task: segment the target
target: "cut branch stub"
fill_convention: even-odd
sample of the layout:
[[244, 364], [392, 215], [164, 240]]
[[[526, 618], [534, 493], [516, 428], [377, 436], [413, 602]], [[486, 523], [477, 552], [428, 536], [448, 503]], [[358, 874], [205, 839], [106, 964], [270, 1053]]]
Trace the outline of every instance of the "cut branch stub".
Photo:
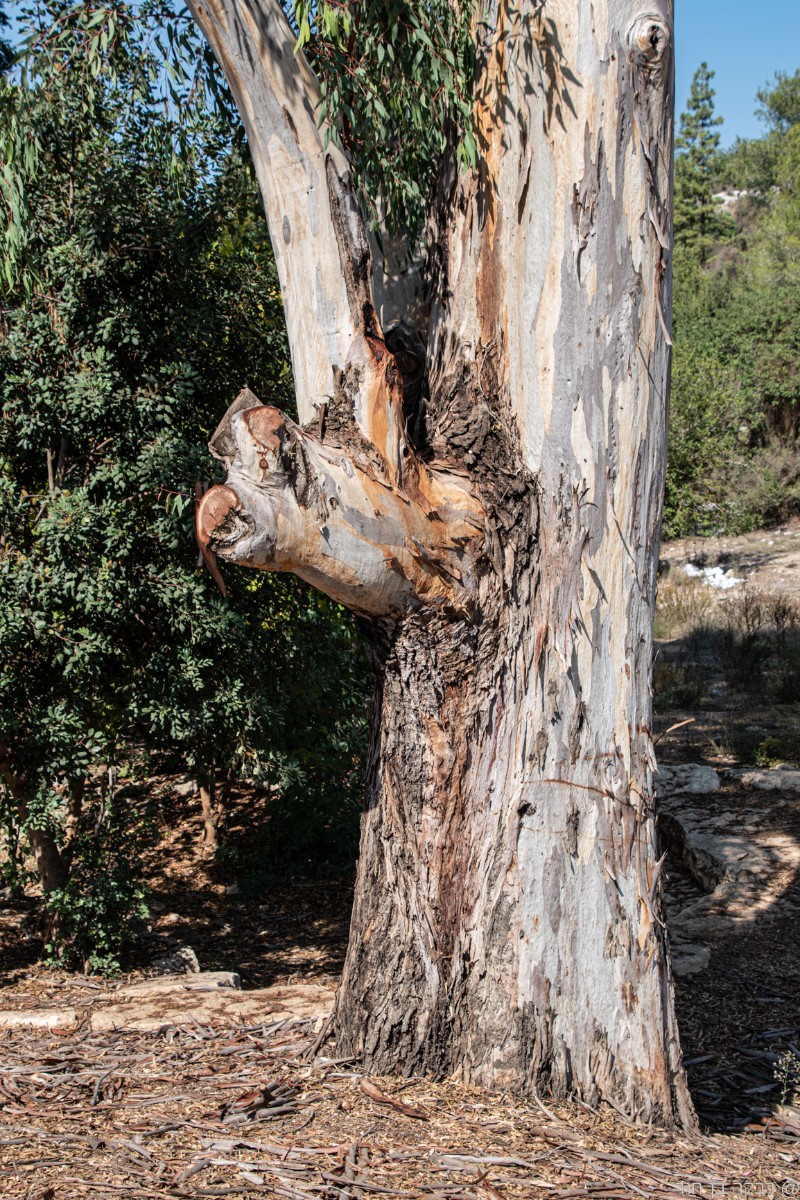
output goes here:
[[[483, 528], [482, 511], [463, 480], [421, 465], [403, 443], [402, 394], [392, 403], [383, 388], [373, 389], [381, 373], [370, 372], [360, 405], [363, 423], [374, 436], [368, 444], [354, 418], [335, 426], [335, 444], [325, 443], [271, 406], [245, 406], [256, 399], [250, 392], [233, 403], [210, 444], [211, 452], [227, 465], [227, 482], [208, 490], [197, 510], [197, 537], [202, 547], [224, 559], [267, 570], [291, 571], [358, 613], [371, 616], [395, 615], [423, 604], [465, 611], [476, 589], [482, 558]], [[366, 357], [361, 346], [354, 359], [359, 368], [358, 378], [365, 383]], [[401, 477], [399, 466], [403, 451], [406, 465]], [[349, 435], [352, 452], [342, 445]], [[392, 360], [382, 343], [385, 360]]]

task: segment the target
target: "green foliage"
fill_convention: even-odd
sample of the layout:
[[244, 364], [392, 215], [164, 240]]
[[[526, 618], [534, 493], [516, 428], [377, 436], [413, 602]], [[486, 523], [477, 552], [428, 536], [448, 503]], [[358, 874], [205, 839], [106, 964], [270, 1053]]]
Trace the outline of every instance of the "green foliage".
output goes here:
[[[665, 535], [736, 533], [788, 518], [800, 509], [800, 242], [800, 125], [795, 124], [792, 103], [797, 77], [779, 79], [774, 106], [771, 92], [758, 94], [764, 110], [773, 113], [766, 137], [752, 142], [739, 142], [724, 156], [717, 150], [709, 72], [703, 67], [696, 78], [693, 113], [689, 128], [698, 148], [693, 160], [685, 139], [676, 163], [675, 342], [665, 520]], [[754, 189], [737, 203], [734, 227], [707, 208], [715, 180]], [[700, 152], [700, 127], [705, 126], [705, 157]], [[698, 192], [701, 175], [705, 192]]]
[[136, 133], [144, 156], [154, 138], [153, 151], [161, 158], [165, 140], [172, 144], [166, 167], [173, 179], [195, 165], [196, 133], [207, 128], [211, 106], [230, 142], [232, 131], [241, 131], [233, 102], [212, 55], [186, 10], [176, 14], [167, 0], [145, 0], [134, 9], [122, 0], [112, 0], [100, 8], [84, 0], [49, 0], [45, 3], [19, 9], [19, 19], [27, 24], [27, 38], [17, 58], [17, 68], [0, 92], [1, 201], [5, 210], [1, 286], [32, 285], [25, 253], [33, 211], [27, 185], [41, 175], [53, 124], [71, 132], [73, 154], [80, 154], [83, 130], [89, 130], [98, 115], [113, 113], [119, 129]]
[[84, 813], [80, 829], [69, 847], [73, 860], [66, 887], [50, 892], [48, 899], [50, 923], [50, 940], [45, 947], [45, 960], [51, 965], [79, 967], [92, 973], [113, 973], [119, 970], [124, 953], [135, 937], [136, 921], [148, 917], [147, 890], [141, 881], [140, 864], [142, 853], [153, 844], [156, 836], [155, 828], [147, 813], [138, 811], [121, 790], [109, 798], [101, 790], [93, 803]]
[[[57, 32], [55, 53], [34, 36], [28, 58], [2, 98], [0, 134], [10, 145], [35, 118], [36, 153], [13, 178], [25, 212], [24, 228], [6, 254], [5, 298], [0, 327], [0, 736], [6, 766], [24, 786], [24, 813], [16, 808], [16, 823], [63, 833], [66, 788], [141, 754], [207, 776], [225, 772], [313, 792], [324, 772], [353, 773], [364, 723], [363, 667], [352, 622], [297, 581], [230, 569], [225, 601], [198, 563], [192, 528], [195, 482], [217, 477], [205, 443], [231, 400], [245, 384], [264, 400], [289, 408], [291, 385], [280, 291], [252, 175], [219, 111], [199, 105], [190, 123], [159, 95], [160, 56], [151, 52], [142, 29], [132, 23], [124, 40], [108, 35], [114, 72], [85, 70], [86, 37], [106, 24], [53, 3], [43, 14]], [[68, 887], [49, 899], [63, 951], [110, 963], [121, 943], [115, 929], [140, 902], [136, 882], [124, 889], [123, 810], [100, 847], [81, 840]], [[119, 879], [91, 855], [112, 856]]]
[[676, 138], [675, 231], [676, 243], [691, 250], [702, 265], [707, 259], [712, 246], [730, 227], [721, 217], [715, 200], [713, 183], [718, 164], [720, 135], [717, 128], [724, 122], [714, 111], [714, 90], [711, 85], [714, 74], [704, 62], [694, 76], [686, 112], [681, 114], [679, 132]]
[[0, 786], [0, 886], [16, 891], [25, 887], [32, 879], [32, 875], [26, 865], [26, 846], [22, 819], [17, 805], [6, 788]]
[[448, 143], [455, 147], [459, 162], [473, 166], [478, 159], [472, 111], [472, 83], [475, 66], [475, 47], [472, 33], [473, 5], [454, 5], [447, 0], [324, 0], [320, 5], [308, 0], [295, 0], [292, 12], [299, 43], [319, 77], [321, 86], [320, 120], [326, 120], [349, 153], [364, 202], [376, 227], [383, 222], [394, 232], [418, 233], [423, 209]]
[[[11, 65], [13, 58], [13, 53], [11, 45], [4, 37], [0, 35], [0, 77], [4, 74]], [[0, 4], [0, 31], [8, 27], [8, 19], [2, 4]]]
[[791, 77], [784, 72], [776, 72], [773, 84], [757, 91], [758, 114], [765, 124], [769, 132], [786, 133], [792, 126], [800, 124], [800, 68]]

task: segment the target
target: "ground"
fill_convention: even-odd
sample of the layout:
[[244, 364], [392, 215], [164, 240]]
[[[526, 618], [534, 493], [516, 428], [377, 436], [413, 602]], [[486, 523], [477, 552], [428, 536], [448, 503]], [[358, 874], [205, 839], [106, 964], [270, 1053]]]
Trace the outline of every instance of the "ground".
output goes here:
[[[0, 1031], [0, 1195], [42, 1200], [98, 1196], [266, 1196], [510, 1200], [538, 1197], [800, 1196], [800, 953], [800, 796], [791, 773], [774, 771], [776, 757], [796, 763], [798, 707], [784, 665], [792, 660], [795, 632], [776, 640], [774, 595], [800, 596], [800, 530], [665, 547], [657, 663], [670, 667], [656, 688], [658, 753], [673, 775], [663, 777], [668, 916], [676, 941], [678, 1014], [690, 1084], [704, 1132], [697, 1141], [638, 1126], [624, 1112], [493, 1095], [446, 1082], [363, 1078], [355, 1061], [332, 1061], [325, 1016], [342, 963], [352, 892], [351, 870], [325, 882], [267, 882], [254, 891], [237, 879], [235, 848], [247, 839], [264, 801], [251, 789], [239, 790], [229, 799], [224, 836], [230, 852], [214, 862], [203, 849], [199, 802], [175, 792], [176, 778], [164, 777], [147, 785], [161, 796], [165, 836], [148, 860], [153, 913], [127, 975], [109, 982], [39, 967], [36, 893], [4, 900], [0, 908], [0, 1010], [10, 1014], [57, 1009], [76, 1013], [77, 1028]], [[245, 996], [275, 998], [257, 1018], [220, 1007], [205, 993], [155, 1029], [109, 1028], [89, 1019], [150, 973], [153, 958], [181, 945], [192, 946], [204, 970], [239, 971]], [[686, 562], [732, 567], [749, 582], [723, 593], [684, 579]], [[689, 762], [714, 769], [719, 787], [681, 794], [675, 768]], [[754, 643], [739, 645], [744, 594], [758, 595], [765, 612]], [[293, 990], [313, 999], [308, 1015], [297, 1018], [277, 1010]]]

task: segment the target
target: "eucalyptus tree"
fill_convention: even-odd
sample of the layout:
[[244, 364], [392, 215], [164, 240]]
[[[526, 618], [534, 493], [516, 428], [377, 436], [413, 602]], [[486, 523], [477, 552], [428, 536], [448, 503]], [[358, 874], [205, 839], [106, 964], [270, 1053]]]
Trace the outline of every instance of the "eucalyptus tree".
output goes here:
[[[293, 571], [358, 614], [371, 645], [377, 685], [354, 915], [336, 1016], [340, 1053], [361, 1055], [368, 1070], [454, 1074], [474, 1083], [603, 1098], [646, 1120], [693, 1122], [682, 1072], [661, 903], [650, 726], [651, 630], [663, 481], [669, 350], [673, 70], [671, 2], [489, 4], [471, 13], [445, 3], [301, 3], [290, 22], [276, 0], [189, 0], [239, 106], [261, 187], [284, 299], [298, 420], [246, 392], [237, 397], [210, 442], [228, 481], [206, 493], [197, 528], [208, 553], [268, 571]], [[404, 209], [398, 154], [419, 155], [420, 212]]]

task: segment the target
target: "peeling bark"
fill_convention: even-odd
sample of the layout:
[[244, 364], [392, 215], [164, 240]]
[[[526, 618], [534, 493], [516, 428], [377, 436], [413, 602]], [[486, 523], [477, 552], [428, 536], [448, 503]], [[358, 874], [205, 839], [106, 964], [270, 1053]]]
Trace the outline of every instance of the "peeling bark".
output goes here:
[[[305, 172], [313, 159], [316, 198], [326, 179], [328, 233], [315, 225], [307, 253], [319, 253], [327, 295], [336, 293], [338, 341], [325, 340], [331, 378], [309, 407], [303, 368], [296, 373], [301, 426], [243, 393], [210, 443], [228, 470], [227, 483], [208, 492], [198, 510], [198, 537], [209, 552], [267, 570], [292, 570], [362, 616], [376, 664], [376, 698], [352, 935], [337, 1006], [338, 1046], [373, 1070], [452, 1074], [473, 1083], [610, 1101], [639, 1119], [694, 1126], [682, 1068], [660, 896], [652, 774], [650, 674], [653, 606], [663, 482], [669, 351], [672, 119], [672, 3], [547, 1], [515, 9], [491, 3], [481, 26], [476, 111], [480, 168], [460, 178], [446, 162], [431, 213], [425, 329], [417, 311], [385, 330], [376, 312], [374, 267], [341, 157], [325, 162], [308, 127], [293, 154]], [[253, 144], [272, 146], [274, 112], [233, 64], [230, 30], [271, 11], [272, 0], [221, 0], [214, 23], [195, 8], [240, 98]], [[261, 176], [276, 255], [285, 197], [266, 168]], [[323, 330], [299, 329], [289, 314], [293, 361], [317, 358]], [[278, 102], [295, 87], [314, 91], [302, 62], [273, 89]], [[285, 269], [314, 291], [307, 256], [280, 251]], [[261, 48], [264, 72], [285, 53]]]

